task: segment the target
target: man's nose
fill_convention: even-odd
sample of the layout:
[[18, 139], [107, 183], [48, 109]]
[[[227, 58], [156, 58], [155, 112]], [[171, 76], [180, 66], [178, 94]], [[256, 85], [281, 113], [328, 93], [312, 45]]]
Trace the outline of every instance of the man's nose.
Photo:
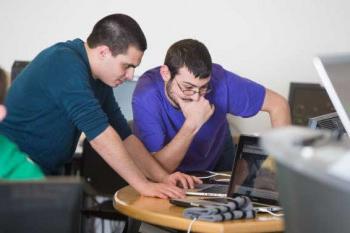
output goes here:
[[132, 80], [134, 76], [134, 73], [135, 69], [130, 67], [127, 71], [126, 70], [125, 76], [127, 80]]

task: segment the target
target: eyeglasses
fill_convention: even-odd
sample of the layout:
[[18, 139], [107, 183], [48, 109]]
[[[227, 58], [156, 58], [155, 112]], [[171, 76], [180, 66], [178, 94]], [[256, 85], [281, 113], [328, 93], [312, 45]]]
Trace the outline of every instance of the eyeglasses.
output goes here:
[[190, 88], [192, 89], [188, 89], [181, 87], [181, 86], [178, 81], [174, 78], [174, 81], [175, 79], [177, 85], [181, 91], [182, 91], [184, 95], [189, 96], [191, 96], [197, 93], [201, 96], [203, 96], [211, 92], [212, 90], [212, 86], [211, 88], [210, 82], [204, 87], [198, 88], [198, 91], [194, 89]]

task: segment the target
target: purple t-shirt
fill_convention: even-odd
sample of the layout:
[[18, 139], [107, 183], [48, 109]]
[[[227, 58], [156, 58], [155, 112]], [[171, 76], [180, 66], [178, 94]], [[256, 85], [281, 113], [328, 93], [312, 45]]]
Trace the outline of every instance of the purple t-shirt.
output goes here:
[[[262, 106], [265, 95], [265, 88], [259, 84], [247, 79], [241, 77], [224, 69], [219, 65], [213, 63], [211, 77], [211, 85], [213, 90], [204, 97], [211, 103], [215, 105], [215, 112], [196, 134], [183, 160], [177, 169], [181, 171], [212, 170], [217, 163], [223, 148], [228, 127], [226, 115], [228, 113], [236, 116], [249, 117], [258, 113]], [[173, 107], [165, 95], [164, 82], [160, 73], [160, 66], [146, 72], [140, 77], [133, 94], [132, 102], [135, 133], [145, 145], [150, 152], [156, 152], [160, 150], [172, 140], [183, 125], [185, 119], [183, 113], [179, 110]]]

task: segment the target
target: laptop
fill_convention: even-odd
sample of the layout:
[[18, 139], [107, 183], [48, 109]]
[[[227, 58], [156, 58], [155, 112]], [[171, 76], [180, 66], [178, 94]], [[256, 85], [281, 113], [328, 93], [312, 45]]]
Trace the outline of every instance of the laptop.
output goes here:
[[237, 147], [229, 185], [205, 184], [200, 185], [194, 189], [190, 189], [185, 192], [188, 195], [210, 197], [217, 197], [232, 198], [241, 195], [248, 196], [253, 202], [262, 204], [273, 205], [278, 205], [278, 194], [276, 186], [276, 171], [274, 162], [269, 155], [265, 153], [259, 144], [259, 137], [256, 136], [240, 135], [239, 142]]
[[334, 106], [345, 129], [349, 136], [350, 130], [350, 93], [348, 89], [350, 84], [350, 53], [344, 53], [342, 54], [337, 54], [325, 56], [319, 56], [314, 59], [314, 64], [317, 70], [327, 92]]

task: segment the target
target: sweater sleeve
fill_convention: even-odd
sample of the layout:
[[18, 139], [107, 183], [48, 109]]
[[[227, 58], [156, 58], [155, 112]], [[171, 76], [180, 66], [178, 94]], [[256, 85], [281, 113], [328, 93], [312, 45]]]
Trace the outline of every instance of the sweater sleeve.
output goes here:
[[93, 139], [105, 130], [108, 126], [108, 119], [101, 106], [94, 94], [90, 83], [91, 75], [83, 61], [74, 56], [67, 56], [63, 53], [64, 58], [60, 58], [60, 54], [57, 55], [57, 64], [54, 66], [56, 70], [53, 71], [55, 74], [52, 79], [47, 79], [46, 87], [49, 87], [48, 93], [55, 101], [59, 108], [63, 109], [71, 120], [72, 124], [85, 134], [89, 140]]

